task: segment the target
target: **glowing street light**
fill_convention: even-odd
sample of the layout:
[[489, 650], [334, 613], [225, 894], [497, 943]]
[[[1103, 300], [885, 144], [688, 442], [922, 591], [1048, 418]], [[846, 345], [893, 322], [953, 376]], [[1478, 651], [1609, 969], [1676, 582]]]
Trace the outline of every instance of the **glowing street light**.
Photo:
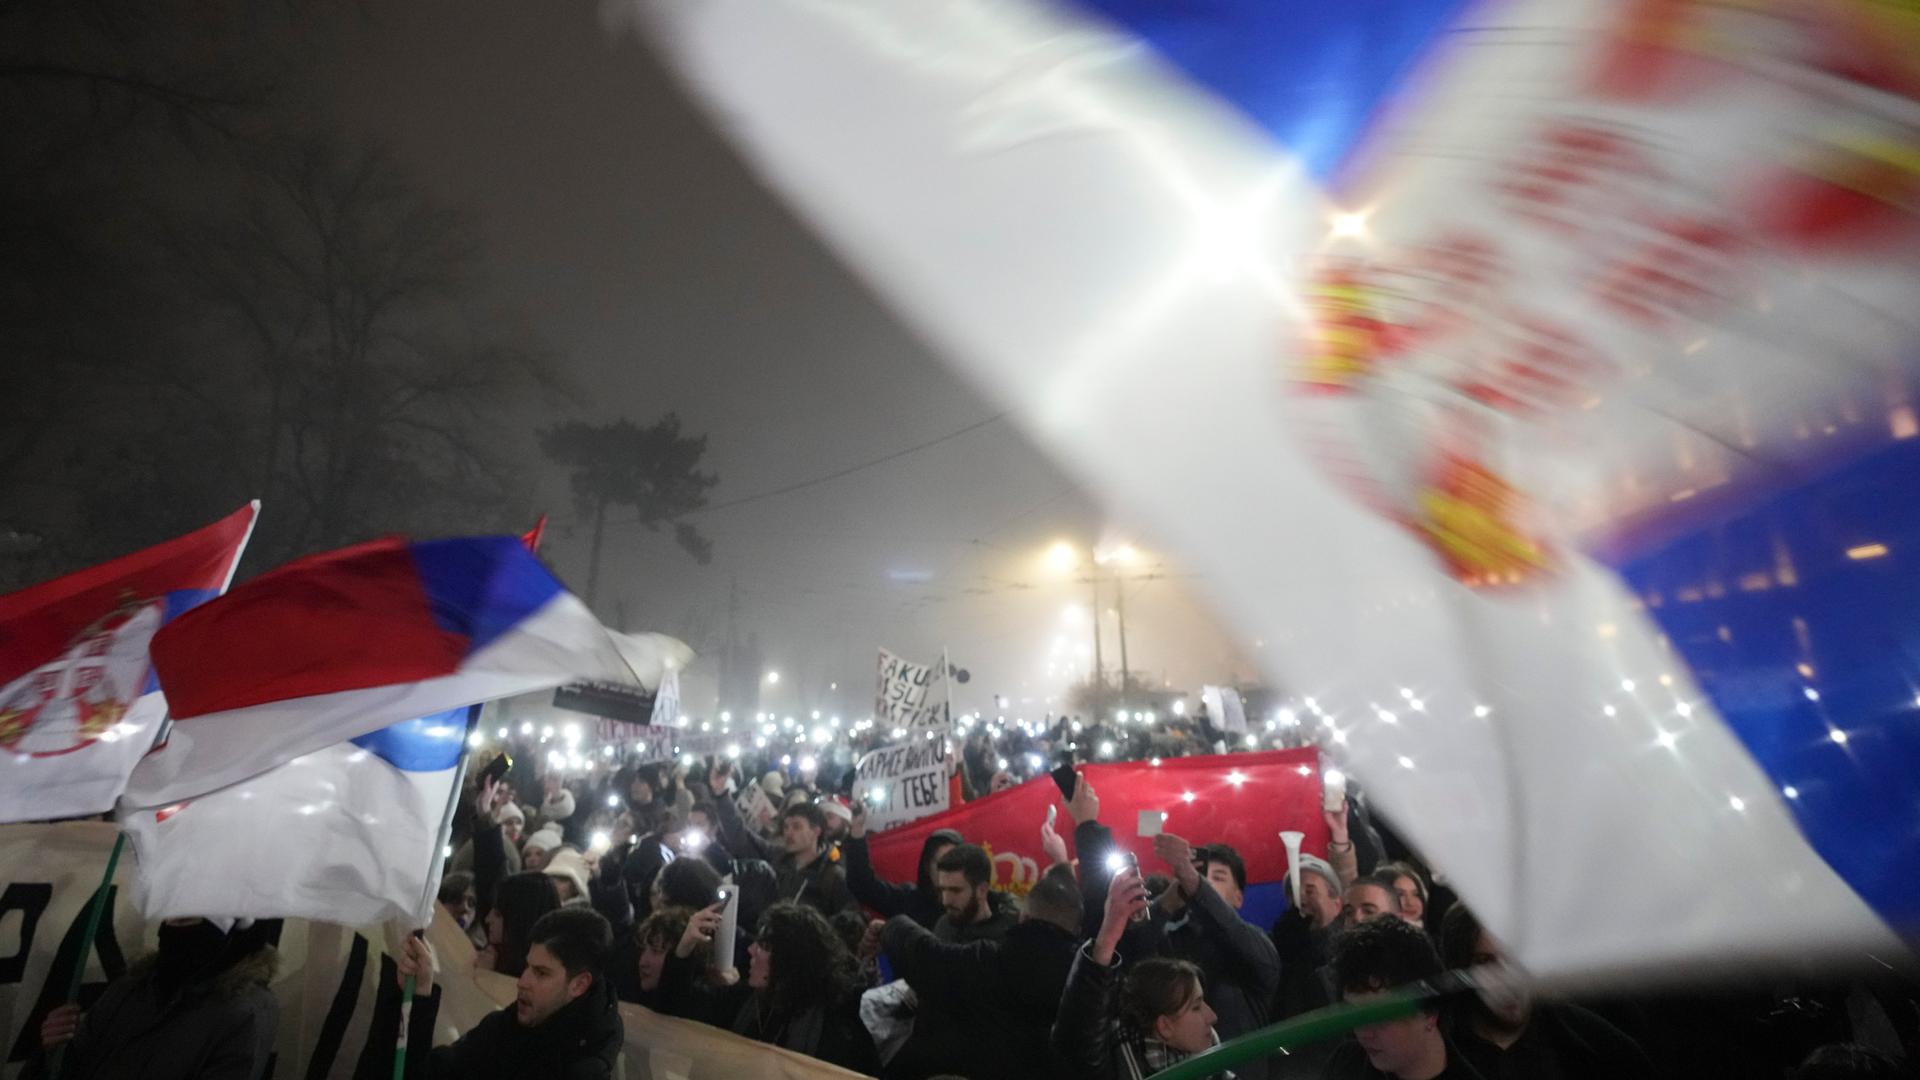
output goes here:
[[764, 677], [766, 683], [770, 685], [777, 685], [780, 681], [780, 673], [776, 670], [769, 670]]

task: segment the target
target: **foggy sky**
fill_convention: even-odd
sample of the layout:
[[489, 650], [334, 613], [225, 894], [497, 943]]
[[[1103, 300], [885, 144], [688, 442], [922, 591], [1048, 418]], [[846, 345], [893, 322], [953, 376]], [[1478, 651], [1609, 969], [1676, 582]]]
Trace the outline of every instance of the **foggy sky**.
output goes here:
[[[386, 142], [433, 195], [476, 214], [487, 246], [487, 275], [502, 312], [552, 348], [587, 394], [575, 415], [594, 420], [679, 413], [689, 431], [710, 435], [706, 465], [720, 474], [716, 505], [822, 475], [955, 431], [999, 412], [938, 362], [745, 170], [640, 40], [604, 29], [595, 6], [483, 0], [378, 6], [342, 19], [316, 47], [331, 55], [320, 97], [347, 128]], [[1047, 572], [1039, 554], [1057, 537], [1081, 543], [1140, 537], [1105, 519], [1096, 502], [1004, 421], [849, 478], [695, 518], [716, 544], [713, 564], [701, 568], [663, 536], [632, 526], [610, 529], [599, 610], [629, 626], [697, 637], [724, 632], [736, 582], [741, 631], [755, 630], [784, 683], [767, 704], [785, 711], [816, 707], [859, 714], [870, 702], [876, 645], [926, 660], [945, 644], [976, 676], [956, 705], [984, 707], [992, 693], [1039, 698], [1061, 687], [1046, 678], [1047, 652], [1063, 633], [1076, 651], [1089, 635], [1064, 623], [1063, 608], [1088, 602], [1088, 588]], [[1127, 592], [1129, 666], [1184, 687], [1252, 671], [1196, 597], [1202, 583], [1176, 577], [1133, 584]], [[541, 490], [557, 524], [545, 551], [575, 588], [584, 588], [587, 538], [573, 523], [562, 476], [552, 469]], [[689, 708], [712, 707], [712, 657], [689, 679]], [[527, 429], [570, 417], [544, 404], [527, 409]], [[1106, 664], [1118, 665], [1109, 621]], [[501, 435], [532, 450], [526, 431]]]

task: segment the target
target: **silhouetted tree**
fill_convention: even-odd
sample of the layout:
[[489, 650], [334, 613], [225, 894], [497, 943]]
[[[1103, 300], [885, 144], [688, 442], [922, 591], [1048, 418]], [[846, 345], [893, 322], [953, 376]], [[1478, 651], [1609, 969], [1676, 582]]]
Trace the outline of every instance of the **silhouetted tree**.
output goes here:
[[703, 566], [711, 560], [711, 542], [690, 523], [680, 519], [706, 505], [706, 493], [718, 483], [718, 476], [697, 470], [706, 447], [706, 436], [682, 436], [679, 418], [671, 412], [644, 429], [626, 418], [604, 426], [571, 421], [539, 432], [542, 449], [551, 460], [571, 469], [571, 486], [578, 512], [592, 524], [586, 597], [590, 602], [595, 598], [608, 509], [623, 506], [635, 509], [638, 523], [653, 531], [672, 523], [676, 542]]

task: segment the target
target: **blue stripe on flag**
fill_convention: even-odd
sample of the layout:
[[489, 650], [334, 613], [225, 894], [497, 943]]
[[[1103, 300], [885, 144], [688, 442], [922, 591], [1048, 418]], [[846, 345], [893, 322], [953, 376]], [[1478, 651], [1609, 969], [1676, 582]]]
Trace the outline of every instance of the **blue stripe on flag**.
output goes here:
[[1157, 53], [1258, 123], [1301, 160], [1316, 178], [1330, 180], [1373, 121], [1382, 105], [1467, 7], [1466, 0], [1349, 0], [1345, 3], [1309, 3], [1280, 0], [1079, 0], [1148, 42]]
[[1688, 664], [1722, 716], [1777, 787], [1815, 849], [1883, 918], [1896, 927], [1920, 926], [1920, 741], [1920, 523], [1920, 501], [1907, 496], [1920, 472], [1920, 440], [1907, 440], [1708, 528], [1689, 533], [1619, 567], [1633, 591], [1645, 599], [1658, 592], [1662, 603], [1647, 608]]
[[491, 643], [560, 593], [562, 587], [516, 537], [477, 537], [413, 543], [409, 547], [438, 627], [469, 638], [469, 655]]
[[[219, 595], [218, 589], [180, 589], [165, 593], [161, 626], [165, 625], [181, 614]], [[156, 671], [150, 666], [141, 691], [142, 695], [158, 692], [160, 688]]]
[[465, 739], [468, 708], [463, 707], [435, 715], [404, 721], [353, 739], [354, 744], [380, 757], [399, 769], [411, 772], [434, 772], [453, 768], [457, 763]]

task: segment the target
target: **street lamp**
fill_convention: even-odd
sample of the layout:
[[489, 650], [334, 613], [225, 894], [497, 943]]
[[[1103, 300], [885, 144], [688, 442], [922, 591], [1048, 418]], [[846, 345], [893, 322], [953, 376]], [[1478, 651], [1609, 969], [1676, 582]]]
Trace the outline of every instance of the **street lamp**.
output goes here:
[[777, 685], [780, 681], [780, 673], [776, 670], [769, 670], [764, 677], [767, 684], [772, 685]]

